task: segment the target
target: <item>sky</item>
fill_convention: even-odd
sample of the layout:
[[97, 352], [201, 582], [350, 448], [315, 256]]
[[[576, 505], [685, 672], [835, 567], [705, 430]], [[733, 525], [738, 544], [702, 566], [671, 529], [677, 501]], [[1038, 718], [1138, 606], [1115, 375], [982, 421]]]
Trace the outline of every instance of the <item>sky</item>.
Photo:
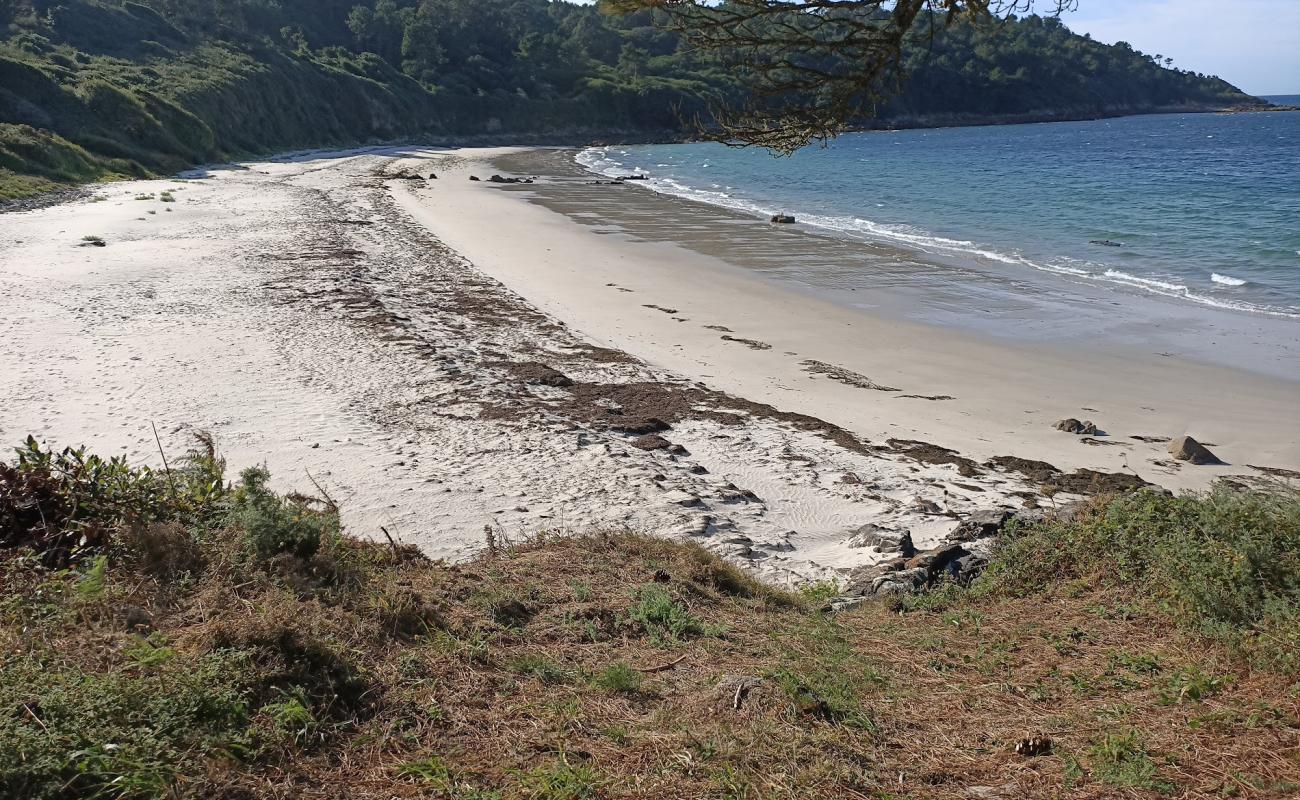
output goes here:
[[[1300, 94], [1300, 0], [1078, 0], [1078, 10], [1067, 12], [1061, 18], [1070, 29], [1107, 43], [1123, 40], [1144, 53], [1173, 56], [1175, 67], [1216, 75], [1252, 94]], [[1043, 9], [1051, 2], [1040, 2]]]

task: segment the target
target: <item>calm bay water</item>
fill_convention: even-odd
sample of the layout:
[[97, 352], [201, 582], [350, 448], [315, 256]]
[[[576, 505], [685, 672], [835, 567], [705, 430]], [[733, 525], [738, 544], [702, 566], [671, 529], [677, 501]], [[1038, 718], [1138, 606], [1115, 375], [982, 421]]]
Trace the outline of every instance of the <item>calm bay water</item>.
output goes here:
[[788, 212], [802, 223], [970, 263], [1060, 275], [1068, 281], [1094, 281], [1245, 312], [1300, 318], [1300, 112], [1230, 115], [1198, 114], [1133, 117], [1089, 122], [865, 133], [845, 136], [825, 148], [808, 148], [789, 158], [775, 159], [764, 152], [698, 144], [593, 148], [578, 155], [581, 164], [610, 175], [646, 171], [653, 189], [759, 215]]

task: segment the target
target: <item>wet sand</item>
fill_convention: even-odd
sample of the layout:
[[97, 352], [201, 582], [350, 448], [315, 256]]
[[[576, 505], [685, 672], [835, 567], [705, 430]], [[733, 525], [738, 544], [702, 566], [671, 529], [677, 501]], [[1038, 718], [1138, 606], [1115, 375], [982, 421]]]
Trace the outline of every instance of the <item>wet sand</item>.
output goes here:
[[[1017, 339], [984, 335], [963, 326], [924, 324], [908, 319], [912, 301], [891, 287], [856, 292], [852, 304], [782, 279], [773, 265], [845, 258], [848, 244], [629, 186], [590, 185], [590, 177], [567, 166], [572, 153], [555, 150], [511, 154], [488, 163], [464, 164], [443, 181], [408, 194], [404, 205], [456, 249], [538, 305], [612, 346], [739, 395], [814, 414], [873, 439], [896, 437], [928, 440], [980, 459], [1008, 452], [1066, 467], [1130, 471], [1173, 489], [1202, 488], [1221, 475], [1251, 473], [1246, 464], [1296, 469], [1300, 459], [1300, 381], [1276, 377], [1276, 371], [1300, 378], [1295, 349], [1279, 348], [1267, 370], [1237, 370], [1165, 349], [1173, 338], [1198, 355], [1205, 349], [1191, 338], [1218, 339], [1212, 331], [1179, 329], [1175, 310], [1167, 315], [1168, 332], [1158, 332], [1150, 314], [1134, 319], [1112, 318], [1111, 327], [1128, 327], [1127, 335], [1074, 335], [1064, 343], [1030, 329]], [[1185, 434], [1213, 444], [1229, 466], [1205, 468], [1173, 463], [1163, 445], [1131, 437], [1175, 437]], [[476, 169], [482, 177], [506, 168], [543, 177], [535, 185], [479, 185], [465, 179]], [[1055, 431], [1053, 422], [1068, 417], [1093, 420], [1107, 436], [1077, 437]], [[821, 363], [899, 391], [874, 391], [828, 375]], [[1273, 322], [1243, 318], [1237, 337], [1270, 334]], [[1016, 327], [1030, 310], [983, 305], [971, 300]], [[1186, 314], [1181, 325], [1193, 326], [1197, 315]], [[931, 303], [957, 304], [949, 295]]]

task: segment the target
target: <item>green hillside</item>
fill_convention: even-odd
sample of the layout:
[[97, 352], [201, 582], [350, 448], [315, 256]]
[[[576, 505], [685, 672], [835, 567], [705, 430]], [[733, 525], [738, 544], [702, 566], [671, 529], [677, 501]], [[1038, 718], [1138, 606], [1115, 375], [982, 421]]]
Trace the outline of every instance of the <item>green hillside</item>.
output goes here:
[[[737, 98], [740, 90], [731, 71], [714, 56], [688, 52], [646, 13], [610, 17], [589, 6], [532, 0], [0, 0], [0, 201], [87, 180], [173, 171], [188, 164], [268, 151], [424, 136], [514, 136], [576, 141], [598, 138], [667, 138], [688, 132], [681, 120], [706, 116], [709, 98]], [[1178, 108], [1207, 109], [1257, 102], [1223, 80], [1165, 68], [1125, 45], [1107, 46], [1074, 35], [1058, 22], [1031, 17], [992, 30], [962, 25], [916, 41], [906, 55], [911, 81], [874, 124], [928, 124], [1025, 118], [1071, 118]]]

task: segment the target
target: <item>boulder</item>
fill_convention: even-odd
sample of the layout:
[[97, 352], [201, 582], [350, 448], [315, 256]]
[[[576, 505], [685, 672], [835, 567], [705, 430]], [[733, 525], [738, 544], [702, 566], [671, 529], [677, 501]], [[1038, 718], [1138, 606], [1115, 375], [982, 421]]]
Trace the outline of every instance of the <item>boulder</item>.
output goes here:
[[973, 513], [960, 522], [949, 535], [948, 540], [955, 542], [967, 542], [996, 535], [1015, 515], [1012, 511], [1004, 509], [993, 509]]
[[950, 562], [971, 554], [959, 544], [951, 543], [919, 554], [908, 560], [906, 565], [908, 569], [925, 569], [932, 577], [937, 576], [946, 570]]
[[848, 544], [852, 547], [876, 547], [881, 553], [898, 554], [904, 557], [910, 557], [917, 553], [909, 531], [885, 528], [874, 524], [869, 523], [858, 528], [849, 539]]
[[1083, 421], [1073, 418], [1066, 418], [1057, 422], [1054, 427], [1059, 430], [1069, 433], [1080, 435], [1095, 435], [1099, 432], [1096, 426], [1092, 421]]
[[1197, 465], [1223, 464], [1224, 463], [1203, 445], [1190, 436], [1185, 435], [1174, 439], [1168, 444], [1168, 450], [1176, 459], [1190, 462]]
[[478, 177], [474, 175], [470, 175], [468, 180], [476, 182], [481, 180]]
[[778, 214], [773, 216], [772, 216], [770, 222], [778, 224], [793, 224], [797, 222], [794, 216], [783, 214]]
[[922, 568], [914, 568], [889, 573], [879, 576], [872, 581], [867, 594], [872, 595], [907, 594], [918, 592], [929, 584], [930, 578], [926, 569]]
[[988, 560], [976, 554], [968, 554], [952, 561], [947, 566], [946, 571], [949, 576], [960, 584], [967, 585], [982, 573], [988, 565]]

